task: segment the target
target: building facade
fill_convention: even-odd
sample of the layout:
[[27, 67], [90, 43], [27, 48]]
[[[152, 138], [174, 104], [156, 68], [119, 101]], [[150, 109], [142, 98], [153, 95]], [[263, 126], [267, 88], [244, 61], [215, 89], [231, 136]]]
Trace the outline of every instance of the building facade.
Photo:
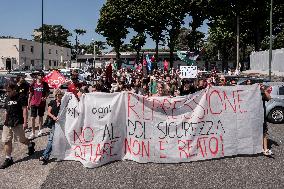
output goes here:
[[45, 69], [43, 70], [58, 68], [67, 67], [71, 65], [71, 50], [72, 49], [44, 43], [44, 60], [42, 65], [41, 51], [42, 51], [41, 43], [29, 40], [21, 39], [0, 39], [0, 70], [40, 70]]

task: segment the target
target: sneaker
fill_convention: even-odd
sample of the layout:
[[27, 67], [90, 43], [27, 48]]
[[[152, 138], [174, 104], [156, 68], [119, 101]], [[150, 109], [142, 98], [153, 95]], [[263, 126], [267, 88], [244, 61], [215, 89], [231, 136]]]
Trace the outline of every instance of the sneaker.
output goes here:
[[12, 165], [14, 164], [12, 163], [14, 163], [12, 158], [6, 158], [4, 162], [0, 167], [0, 169], [4, 169]]
[[43, 135], [43, 131], [41, 130], [40, 129], [37, 135], [39, 137]]
[[31, 142], [28, 147], [28, 155], [30, 156], [34, 154], [35, 150], [34, 146], [35, 148], [35, 143], [33, 142]]
[[273, 153], [270, 149], [266, 149], [268, 150], [263, 151], [263, 153], [266, 157], [267, 156], [273, 155]]
[[47, 165], [48, 163], [48, 159], [47, 159], [42, 156], [39, 158], [39, 161], [42, 161], [42, 165]]
[[35, 138], [35, 134], [32, 133], [28, 138], [29, 140], [33, 140]]

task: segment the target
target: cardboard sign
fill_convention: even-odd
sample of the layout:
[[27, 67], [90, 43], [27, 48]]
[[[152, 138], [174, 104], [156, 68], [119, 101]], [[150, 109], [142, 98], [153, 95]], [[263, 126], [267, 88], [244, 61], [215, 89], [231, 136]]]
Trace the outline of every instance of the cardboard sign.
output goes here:
[[197, 66], [180, 66], [180, 77], [183, 78], [197, 78], [198, 71]]

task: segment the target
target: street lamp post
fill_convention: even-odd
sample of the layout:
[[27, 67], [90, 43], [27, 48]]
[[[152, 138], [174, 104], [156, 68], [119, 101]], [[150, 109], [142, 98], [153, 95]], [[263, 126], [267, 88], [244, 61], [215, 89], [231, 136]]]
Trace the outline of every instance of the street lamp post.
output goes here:
[[43, 0], [42, 1], [42, 22], [41, 29], [42, 27], [41, 36], [41, 65], [42, 71], [44, 68], [44, 49], [43, 40], [44, 42], [43, 37], [44, 32], [43, 27]]
[[271, 0], [270, 15], [270, 41], [269, 56], [269, 80], [271, 80], [271, 71], [272, 55], [272, 18], [273, 4], [273, 0]]
[[96, 47], [94, 39], [92, 39], [92, 41], [94, 44], [93, 57], [93, 66], [95, 69], [95, 65], [96, 53]]
[[237, 15], [237, 68], [235, 69], [239, 70], [240, 69], [239, 60], [239, 50], [240, 38], [239, 34], [240, 36], [239, 31], [239, 15]]

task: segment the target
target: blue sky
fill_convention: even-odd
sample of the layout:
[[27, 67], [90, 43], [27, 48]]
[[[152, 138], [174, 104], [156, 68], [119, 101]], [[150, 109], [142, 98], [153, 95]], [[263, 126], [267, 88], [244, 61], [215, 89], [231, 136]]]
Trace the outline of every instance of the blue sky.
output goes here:
[[[105, 41], [104, 37], [95, 33], [96, 24], [99, 18], [99, 11], [105, 2], [105, 0], [44, 0], [44, 24], [58, 24], [69, 30], [71, 32], [77, 28], [84, 29], [88, 32], [79, 38], [80, 42], [86, 44], [90, 43], [92, 39]], [[0, 8], [0, 35], [8, 36], [9, 35], [17, 38], [32, 39], [33, 29], [41, 27], [41, 0], [2, 0]], [[154, 48], [155, 46], [154, 42], [148, 37], [147, 42], [144, 48]], [[207, 25], [205, 23], [199, 30], [206, 33], [208, 29]], [[134, 33], [132, 31], [126, 39], [126, 44]], [[190, 18], [185, 18], [185, 26], [188, 26]], [[74, 43], [75, 34], [69, 39]]]

